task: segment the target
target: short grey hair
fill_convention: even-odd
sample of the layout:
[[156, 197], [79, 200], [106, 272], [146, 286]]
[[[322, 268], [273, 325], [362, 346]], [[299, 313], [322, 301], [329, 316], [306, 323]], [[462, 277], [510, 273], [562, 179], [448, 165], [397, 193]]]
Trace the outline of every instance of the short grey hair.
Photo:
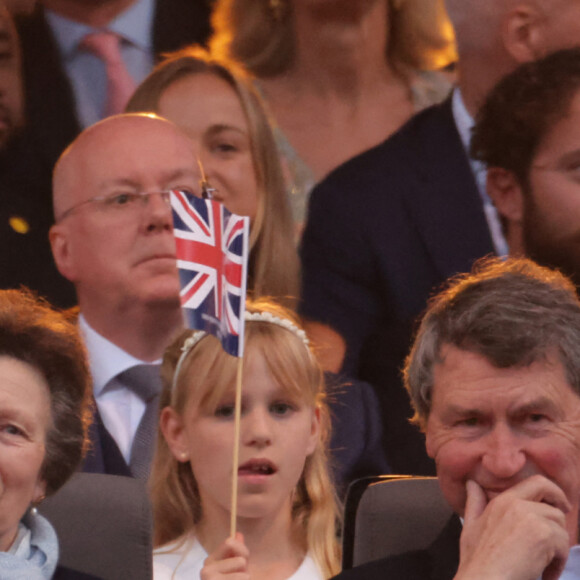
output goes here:
[[452, 280], [448, 288], [431, 300], [404, 368], [404, 381], [415, 411], [414, 421], [424, 429], [430, 412], [432, 395], [434, 366], [442, 362], [441, 353], [443, 346], [448, 345], [481, 355], [497, 368], [525, 367], [556, 352], [564, 367], [567, 379], [572, 389], [580, 396], [580, 305], [574, 285], [561, 273], [542, 267], [527, 259], [509, 259], [503, 262], [497, 258], [486, 258], [476, 263], [471, 274], [462, 275]]

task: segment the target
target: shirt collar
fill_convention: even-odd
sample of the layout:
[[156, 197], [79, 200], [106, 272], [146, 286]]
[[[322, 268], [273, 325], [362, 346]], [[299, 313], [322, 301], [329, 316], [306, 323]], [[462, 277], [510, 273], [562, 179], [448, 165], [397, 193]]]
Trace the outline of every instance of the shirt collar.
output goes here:
[[147, 363], [134, 357], [101, 335], [91, 327], [81, 313], [78, 318], [79, 328], [83, 336], [89, 357], [89, 361], [93, 383], [93, 391], [96, 398], [99, 395], [110, 380], [122, 372], [136, 365]]
[[[142, 50], [151, 50], [155, 5], [155, 0], [138, 0], [111, 21], [106, 29], [114, 32]], [[45, 9], [45, 16], [52, 30], [60, 52], [64, 59], [74, 58], [78, 45], [87, 34], [97, 31], [97, 29], [62, 16], [51, 10]]]
[[459, 88], [455, 88], [453, 92], [452, 101], [452, 113], [463, 145], [468, 153], [471, 139], [471, 131], [475, 123], [473, 119], [467, 110], [463, 101]]

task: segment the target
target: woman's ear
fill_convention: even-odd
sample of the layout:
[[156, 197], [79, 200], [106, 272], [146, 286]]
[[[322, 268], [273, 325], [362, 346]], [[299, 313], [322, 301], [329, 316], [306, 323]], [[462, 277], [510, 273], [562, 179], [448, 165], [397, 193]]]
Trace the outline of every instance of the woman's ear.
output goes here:
[[316, 449], [318, 445], [320, 440], [321, 430], [321, 412], [319, 407], [316, 406], [312, 415], [311, 429], [307, 445], [306, 454], [308, 456], [312, 455]]
[[171, 407], [165, 407], [162, 411], [160, 417], [160, 428], [170, 450], [177, 461], [186, 462], [189, 460], [189, 450], [186, 439], [181, 416]]
[[34, 496], [32, 502], [33, 506], [39, 504], [46, 496], [46, 481], [40, 478], [35, 487], [34, 492]]

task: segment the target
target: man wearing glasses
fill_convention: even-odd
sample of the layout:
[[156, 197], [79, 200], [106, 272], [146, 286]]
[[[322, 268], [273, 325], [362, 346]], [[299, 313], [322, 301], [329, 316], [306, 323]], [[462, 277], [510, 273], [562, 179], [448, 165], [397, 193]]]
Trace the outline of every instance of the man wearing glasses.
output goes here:
[[80, 310], [79, 323], [89, 352], [97, 411], [93, 436], [94, 444], [84, 470], [147, 477], [151, 455], [160, 386], [158, 364], [165, 348], [182, 326], [169, 195], [171, 189], [199, 190], [201, 174], [188, 139], [170, 122], [148, 115], [120, 115], [105, 120], [85, 130], [63, 154], [55, 168], [53, 185], [55, 222], [49, 234], [55, 261], [60, 272], [75, 285]]

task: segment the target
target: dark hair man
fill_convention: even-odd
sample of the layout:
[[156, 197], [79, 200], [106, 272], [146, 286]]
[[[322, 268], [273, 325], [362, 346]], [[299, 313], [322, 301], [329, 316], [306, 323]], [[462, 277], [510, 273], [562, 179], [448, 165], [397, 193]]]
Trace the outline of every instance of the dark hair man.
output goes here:
[[480, 113], [472, 142], [473, 155], [488, 165], [487, 189], [503, 219], [511, 254], [524, 254], [541, 264], [562, 270], [580, 287], [580, 49], [570, 49], [552, 54], [540, 60], [522, 66], [500, 82], [490, 94]]

